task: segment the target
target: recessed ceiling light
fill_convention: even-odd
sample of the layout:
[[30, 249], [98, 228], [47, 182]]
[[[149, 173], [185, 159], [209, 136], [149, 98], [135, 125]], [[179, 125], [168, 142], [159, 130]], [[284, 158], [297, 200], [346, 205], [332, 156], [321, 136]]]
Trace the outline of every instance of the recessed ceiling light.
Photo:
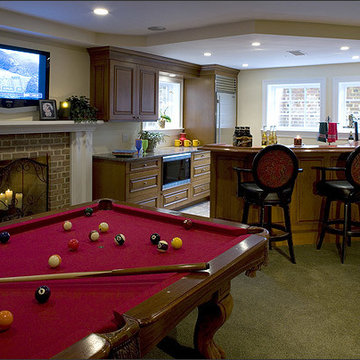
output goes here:
[[340, 50], [345, 51], [350, 49], [350, 47], [348, 46], [342, 46], [340, 49]]
[[94, 14], [98, 15], [102, 15], [103, 16], [108, 14], [108, 10], [103, 8], [97, 8], [93, 10]]
[[356, 55], [351, 57], [353, 58], [351, 59], [354, 59], [355, 60], [360, 58], [360, 56]]
[[254, 42], [250, 45], [257, 47], [255, 46], [259, 46], [262, 44], [259, 42]]
[[176, 77], [176, 74], [169, 74], [169, 77]]
[[211, 52], [204, 52], [203, 55], [208, 57], [212, 55]]
[[147, 30], [154, 31], [163, 31], [167, 29], [163, 26], [151, 26], [147, 28], [149, 29]]
[[246, 64], [242, 64], [242, 67], [248, 67], [248, 64], [244, 63]]

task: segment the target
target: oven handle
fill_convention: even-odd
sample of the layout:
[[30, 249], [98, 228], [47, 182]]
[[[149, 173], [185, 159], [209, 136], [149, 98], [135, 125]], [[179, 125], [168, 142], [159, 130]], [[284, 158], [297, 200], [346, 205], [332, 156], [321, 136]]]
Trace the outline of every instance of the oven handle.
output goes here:
[[185, 153], [183, 154], [177, 154], [173, 155], [163, 156], [163, 162], [167, 162], [179, 160], [186, 159], [190, 159], [191, 157], [191, 153]]

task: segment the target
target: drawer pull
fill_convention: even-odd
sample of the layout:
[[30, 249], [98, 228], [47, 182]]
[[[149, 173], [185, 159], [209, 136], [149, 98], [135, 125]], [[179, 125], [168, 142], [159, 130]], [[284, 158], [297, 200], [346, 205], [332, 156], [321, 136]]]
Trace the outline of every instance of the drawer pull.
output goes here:
[[146, 163], [145, 162], [144, 167], [147, 167], [148, 164]]
[[145, 181], [144, 180], [143, 185], [147, 185], [147, 181]]

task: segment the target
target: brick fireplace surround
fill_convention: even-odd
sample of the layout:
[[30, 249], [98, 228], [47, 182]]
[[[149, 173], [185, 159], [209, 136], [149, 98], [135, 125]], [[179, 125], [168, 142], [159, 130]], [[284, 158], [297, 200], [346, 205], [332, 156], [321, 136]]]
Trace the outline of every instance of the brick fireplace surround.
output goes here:
[[49, 155], [49, 209], [52, 210], [61, 208], [69, 205], [73, 205], [92, 200], [92, 140], [93, 132], [98, 124], [103, 122], [91, 123], [75, 123], [72, 121], [0, 121], [0, 160], [12, 160], [20, 158], [35, 158], [41, 156]]

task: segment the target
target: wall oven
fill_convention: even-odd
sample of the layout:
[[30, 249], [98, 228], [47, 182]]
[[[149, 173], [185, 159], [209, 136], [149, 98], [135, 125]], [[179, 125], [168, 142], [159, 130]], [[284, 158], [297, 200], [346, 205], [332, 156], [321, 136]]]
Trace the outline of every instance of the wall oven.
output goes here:
[[190, 183], [191, 169], [190, 165], [191, 161], [191, 153], [183, 153], [179, 154], [176, 154], [163, 157], [163, 163], [162, 186], [162, 190], [185, 184]]

